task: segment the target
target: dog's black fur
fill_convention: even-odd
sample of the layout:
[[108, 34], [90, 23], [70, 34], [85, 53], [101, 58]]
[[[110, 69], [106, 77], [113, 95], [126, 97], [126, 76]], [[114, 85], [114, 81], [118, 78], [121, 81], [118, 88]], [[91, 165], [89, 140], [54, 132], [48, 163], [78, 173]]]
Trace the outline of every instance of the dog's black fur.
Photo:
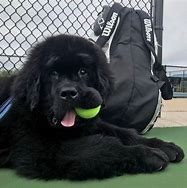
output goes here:
[[0, 82], [0, 103], [10, 96], [13, 96], [13, 103], [11, 108], [7, 114], [0, 120], [0, 163], [1, 167], [11, 168], [16, 169], [17, 173], [31, 178], [52, 179], [61, 179], [84, 180], [94, 178], [101, 179], [127, 173], [155, 172], [163, 169], [167, 166], [169, 162], [178, 162], [183, 159], [184, 154], [181, 148], [172, 143], [165, 142], [156, 138], [148, 139], [141, 136], [131, 129], [123, 129], [108, 123], [103, 120], [98, 116], [88, 120], [76, 117], [75, 125], [71, 127], [63, 127], [60, 122], [64, 117], [67, 112], [72, 110], [77, 106], [88, 108], [100, 103], [105, 103], [112, 89], [112, 81], [111, 74], [107, 65], [105, 56], [101, 49], [89, 41], [80, 37], [65, 35], [60, 35], [51, 37], [36, 45], [31, 51], [25, 64], [16, 77], [3, 78]]

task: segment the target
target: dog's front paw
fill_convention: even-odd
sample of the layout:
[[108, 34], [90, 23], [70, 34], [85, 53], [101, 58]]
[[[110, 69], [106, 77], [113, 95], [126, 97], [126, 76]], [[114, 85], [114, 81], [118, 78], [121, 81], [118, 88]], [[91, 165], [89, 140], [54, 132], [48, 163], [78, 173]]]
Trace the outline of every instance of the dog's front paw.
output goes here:
[[160, 145], [160, 149], [166, 153], [168, 157], [170, 162], [180, 162], [184, 157], [184, 153], [182, 149], [183, 148], [181, 148], [175, 144], [170, 142], [164, 142]]
[[132, 161], [130, 162], [131, 166], [129, 166], [129, 172], [133, 173], [144, 172], [149, 172], [147, 173], [160, 171], [164, 169], [165, 169], [168, 164], [169, 160], [168, 156], [162, 151], [160, 149], [148, 147], [147, 146], [137, 145], [139, 146], [135, 146], [133, 156], [135, 157], [135, 161], [134, 168], [132, 166], [134, 161]]

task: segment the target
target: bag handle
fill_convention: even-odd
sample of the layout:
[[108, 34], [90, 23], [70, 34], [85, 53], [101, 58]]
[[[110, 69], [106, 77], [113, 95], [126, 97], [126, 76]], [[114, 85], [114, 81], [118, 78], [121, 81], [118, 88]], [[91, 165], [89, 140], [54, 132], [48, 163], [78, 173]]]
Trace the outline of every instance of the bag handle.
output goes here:
[[97, 40], [96, 43], [98, 45], [102, 48], [110, 38], [114, 31], [116, 26], [119, 15], [120, 12], [123, 7], [122, 5], [118, 3], [114, 3], [110, 9], [106, 18], [101, 34]]

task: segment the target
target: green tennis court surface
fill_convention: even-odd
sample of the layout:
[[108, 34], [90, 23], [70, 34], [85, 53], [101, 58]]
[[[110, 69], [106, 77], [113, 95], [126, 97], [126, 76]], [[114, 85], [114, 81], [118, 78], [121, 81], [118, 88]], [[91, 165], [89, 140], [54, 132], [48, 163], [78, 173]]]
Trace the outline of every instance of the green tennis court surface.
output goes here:
[[[187, 188], [187, 159], [185, 158], [182, 163], [176, 164], [170, 164], [165, 171], [152, 174], [127, 175], [122, 176], [108, 179], [100, 181], [96, 180], [85, 181], [81, 182], [73, 182], [61, 180], [59, 181], [48, 181], [48, 182], [36, 180], [29, 180], [22, 177], [17, 176], [14, 171], [10, 170], [5, 170], [0, 169], [0, 188], [126, 188], [183, 188]], [[175, 142], [183, 148], [186, 154], [187, 148], [187, 127], [179, 127], [177, 128], [154, 128], [151, 132], [146, 135], [149, 137], [156, 137]]]

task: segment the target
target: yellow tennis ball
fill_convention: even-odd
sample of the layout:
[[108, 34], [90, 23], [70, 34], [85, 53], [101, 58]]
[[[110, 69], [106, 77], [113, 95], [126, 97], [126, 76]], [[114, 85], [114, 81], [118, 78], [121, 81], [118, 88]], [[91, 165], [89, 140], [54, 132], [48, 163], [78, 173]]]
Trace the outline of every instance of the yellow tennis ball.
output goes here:
[[82, 118], [86, 119], [90, 119], [94, 117], [99, 113], [101, 106], [101, 105], [98, 106], [94, 108], [88, 109], [79, 108], [75, 108], [75, 112], [78, 113], [76, 114]]

